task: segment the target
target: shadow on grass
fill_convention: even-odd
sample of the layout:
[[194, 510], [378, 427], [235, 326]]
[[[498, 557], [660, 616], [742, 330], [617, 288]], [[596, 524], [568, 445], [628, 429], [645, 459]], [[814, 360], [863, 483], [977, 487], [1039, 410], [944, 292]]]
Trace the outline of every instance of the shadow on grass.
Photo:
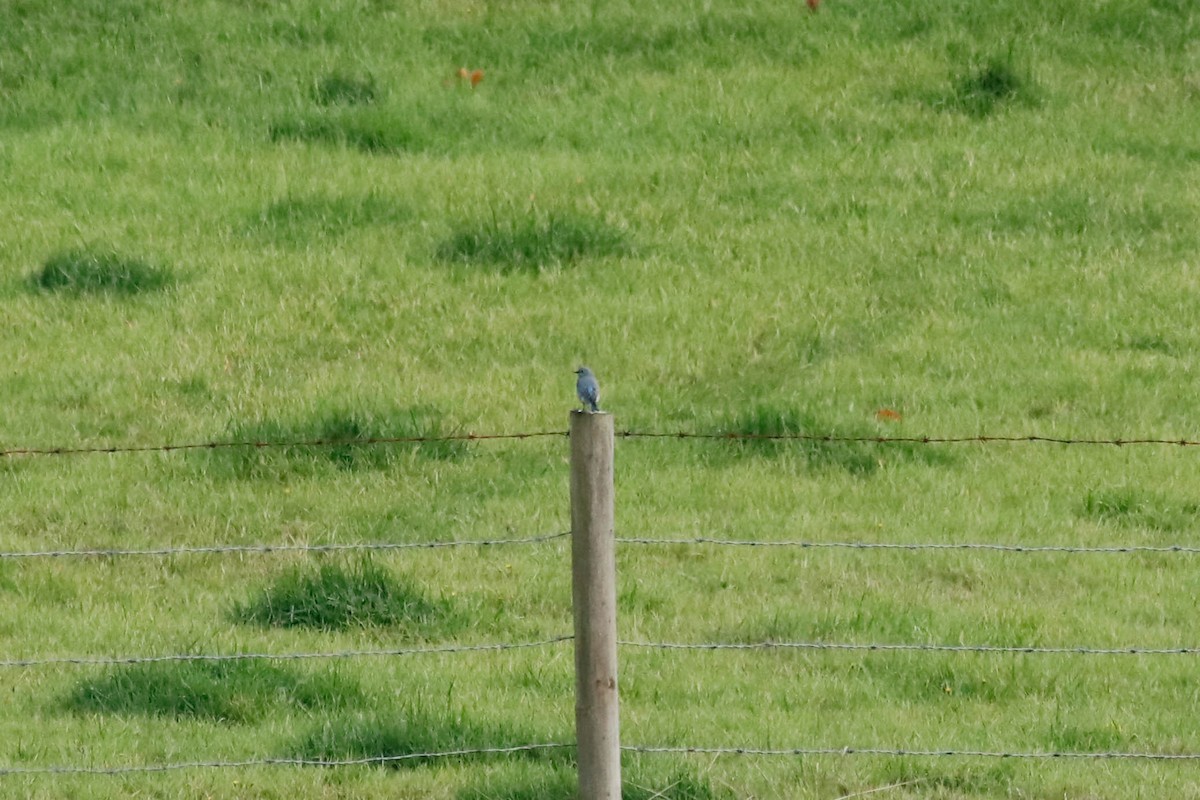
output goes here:
[[105, 250], [73, 250], [56, 254], [50, 257], [39, 271], [30, 276], [29, 282], [31, 289], [72, 294], [111, 294], [130, 295], [166, 289], [176, 281], [170, 270]]
[[[456, 795], [457, 800], [574, 800], [578, 795], [578, 776], [574, 770], [560, 767], [555, 769], [540, 768], [535, 774], [515, 777], [493, 777], [465, 788]], [[681, 769], [664, 777], [647, 774], [645, 770], [624, 769], [621, 797], [625, 800], [732, 800], [734, 796], [731, 791], [715, 789], [709, 781]]]
[[927, 606], [909, 605], [886, 598], [864, 595], [852, 609], [805, 612], [793, 609], [785, 609], [757, 615], [749, 615], [730, 629], [720, 629], [714, 632], [714, 639], [748, 643], [768, 641], [777, 642], [819, 640], [847, 640], [859, 638], [878, 640], [904, 641], [910, 639], [916, 631], [928, 630], [937, 618], [936, 610]]
[[[889, 432], [863, 425], [832, 425], [810, 414], [779, 407], [759, 406], [734, 418], [719, 430], [739, 436], [764, 438], [746, 438], [712, 442], [710, 446], [710, 458], [718, 460], [751, 457], [768, 458], [799, 457], [811, 469], [835, 469], [858, 475], [870, 475], [883, 466], [899, 463], [914, 463], [932, 465], [945, 465], [953, 462], [952, 456], [936, 446], [910, 442], [844, 441], [888, 436]], [[769, 437], [798, 437], [777, 439]]]
[[1060, 752], [1099, 752], [1128, 750], [1132, 744], [1129, 736], [1122, 733], [1115, 725], [1089, 726], [1082, 724], [1071, 724], [1061, 719], [1054, 722], [1049, 729], [1039, 738], [1049, 750]]
[[377, 99], [378, 89], [375, 79], [371, 76], [361, 76], [335, 71], [324, 76], [313, 85], [313, 100], [321, 106], [348, 105], [369, 105]]
[[511, 128], [503, 117], [472, 101], [470, 96], [454, 92], [447, 92], [433, 97], [417, 98], [402, 104], [385, 104], [336, 102], [319, 109], [300, 112], [278, 118], [268, 127], [268, 137], [275, 143], [290, 141], [355, 149], [368, 154], [385, 155], [427, 151], [442, 152], [453, 151], [474, 140], [527, 140], [528, 134]]
[[910, 788], [913, 796], [979, 796], [1002, 797], [1010, 796], [1016, 776], [1016, 766], [1014, 762], [999, 762], [991, 764], [948, 766], [934, 763], [927, 759], [901, 758], [884, 760], [874, 772], [878, 777], [868, 784], [868, 788], [881, 785], [892, 786], [903, 785]]
[[1060, 675], [1051, 671], [1039, 671], [1026, 663], [1005, 665], [985, 664], [980, 661], [967, 662], [940, 654], [930, 657], [926, 654], [905, 654], [896, 658], [884, 660], [866, 659], [849, 670], [860, 674], [864, 691], [885, 701], [902, 703], [907, 707], [944, 706], [948, 703], [1019, 704], [1052, 700], [1074, 691]]
[[[196, 454], [206, 473], [246, 479], [311, 474], [327, 468], [346, 470], [385, 470], [412, 456], [438, 460], [458, 460], [468, 455], [468, 444], [461, 440], [437, 440], [453, 433], [444, 427], [442, 415], [433, 408], [417, 407], [380, 413], [361, 410], [333, 411], [318, 414], [307, 420], [289, 421], [261, 420], [232, 426], [227, 438], [231, 442], [248, 443], [243, 447], [220, 448]], [[255, 447], [254, 443], [291, 443], [297, 444], [285, 446]], [[434, 440], [430, 441], [377, 441], [382, 440]]]
[[232, 608], [231, 616], [234, 621], [270, 627], [305, 627], [326, 630], [378, 626], [398, 628], [410, 635], [425, 638], [443, 638], [466, 626], [467, 622], [445, 598], [431, 599], [409, 582], [366, 557], [347, 565], [334, 563], [292, 568], [278, 577], [272, 585]]
[[400, 708], [392, 712], [380, 711], [331, 719], [301, 738], [291, 749], [288, 756], [311, 760], [345, 760], [413, 756], [385, 763], [388, 768], [403, 769], [431, 763], [438, 764], [495, 761], [525, 760], [550, 764], [566, 765], [574, 763], [573, 747], [498, 753], [475, 753], [429, 758], [419, 754], [525, 745], [546, 740], [545, 736], [507, 724], [492, 722], [480, 722], [462, 714], [434, 715], [416, 708]]
[[457, 231], [438, 248], [437, 256], [444, 261], [485, 267], [504, 272], [526, 271], [536, 273], [548, 268], [570, 264], [585, 258], [599, 258], [625, 255], [632, 252], [632, 247], [625, 232], [595, 217], [571, 213], [542, 215], [532, 213], [502, 221], [496, 218], [478, 225], [465, 227]]
[[[807, 63], [818, 53], [818, 37], [812, 36], [807, 25], [796, 25], [795, 15], [783, 6], [759, 9], [750, 15], [740, 6], [719, 7], [641, 20], [634, 25], [621, 15], [599, 15], [586, 20], [557, 24], [544, 19], [534, 26], [523, 24], [518, 17], [496, 24], [495, 32], [505, 34], [480, 37], [473, 28], [453, 23], [426, 25], [423, 34], [424, 43], [435, 52], [452, 54], [451, 63], [469, 58], [481, 63], [503, 63], [511, 74], [534, 76], [539, 85], [559, 79], [581, 63], [602, 63], [639, 74], [646, 71], [676, 73], [692, 65], [726, 69], [752, 60], [795, 66]], [[521, 46], [513, 50], [511, 25], [520, 26], [518, 36]], [[899, 13], [898, 8], [889, 13], [888, 20]]]
[[296, 141], [346, 147], [372, 154], [394, 154], [425, 149], [430, 139], [425, 123], [418, 118], [403, 114], [396, 110], [370, 107], [353, 107], [298, 114], [279, 119], [269, 127], [268, 134], [272, 142]]
[[932, 108], [960, 113], [980, 119], [989, 117], [1003, 108], [1012, 106], [1035, 107], [1041, 104], [1041, 92], [1035, 79], [1028, 68], [1018, 63], [1011, 46], [1006, 52], [983, 57], [964, 67], [960, 73], [952, 78], [950, 89], [943, 93], [928, 93], [923, 97]]
[[1122, 349], [1145, 353], [1175, 357], [1180, 355], [1182, 349], [1178, 343], [1158, 333], [1125, 333], [1117, 340], [1116, 346]]
[[357, 228], [402, 223], [411, 217], [410, 209], [392, 199], [373, 193], [354, 196], [291, 196], [273, 203], [250, 216], [243, 227], [247, 234], [264, 238], [278, 243], [303, 246], [314, 239], [342, 236]]
[[[759, 614], [747, 614], [735, 624], [719, 627], [712, 632], [712, 639], [746, 643], [761, 642], [815, 641], [867, 641], [900, 642], [924, 639], [941, 627], [949, 630], [940, 637], [956, 641], [980, 640], [989, 645], [1018, 647], [1036, 645], [1043, 641], [1043, 618], [1035, 612], [1017, 609], [996, 610], [983, 617], [976, 617], [961, 624], [947, 624], [946, 616], [936, 605], [907, 603], [888, 597], [882, 592], [862, 592], [854, 604], [838, 609], [804, 611], [799, 609], [787, 608]], [[986, 591], [986, 586], [981, 585], [978, 591]]]
[[1080, 516], [1123, 526], [1166, 532], [1178, 531], [1195, 527], [1200, 518], [1200, 503], [1174, 501], [1155, 493], [1131, 487], [1094, 489], [1087, 492], [1078, 512]]
[[281, 706], [309, 710], [339, 709], [360, 701], [364, 698], [357, 683], [334, 671], [303, 674], [262, 661], [233, 661], [221, 662], [189, 661], [136, 664], [115, 667], [101, 677], [85, 679], [64, 699], [63, 706], [72, 712], [154, 716], [180, 718], [188, 717], [235, 723], [255, 722]]
[[1110, 198], [1083, 191], [1074, 186], [1059, 186], [1051, 190], [1010, 199], [993, 206], [955, 209], [952, 214], [954, 222], [1004, 234], [1042, 232], [1060, 237], [1073, 236], [1087, 236], [1090, 241], [1108, 241], [1135, 245], [1153, 237], [1191, 237], [1188, 212], [1178, 205], [1133, 198]]

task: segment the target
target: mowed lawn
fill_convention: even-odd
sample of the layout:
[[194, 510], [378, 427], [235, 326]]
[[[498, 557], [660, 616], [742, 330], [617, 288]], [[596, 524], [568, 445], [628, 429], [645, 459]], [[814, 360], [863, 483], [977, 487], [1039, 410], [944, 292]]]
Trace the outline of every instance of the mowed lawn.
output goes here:
[[[813, 12], [805, 2], [327, 2], [11, 0], [0, 5], [0, 715], [0, 797], [571, 798], [576, 788], [570, 747], [327, 767], [262, 762], [274, 759], [349, 760], [575, 741], [572, 646], [568, 539], [445, 548], [17, 558], [32, 551], [417, 543], [545, 537], [569, 528], [565, 438], [41, 455], [12, 450], [565, 431], [577, 365], [591, 366], [619, 431], [916, 438], [988, 435], [1199, 440], [1200, 327], [1200, 7], [1190, 0], [825, 0]], [[1141, 548], [1133, 553], [619, 543], [620, 638], [640, 645], [802, 643], [1171, 650], [1200, 647], [1200, 450], [1191, 446], [620, 438], [617, 443], [617, 535], [623, 538]], [[1200, 655], [791, 649], [682, 650], [621, 647], [622, 741], [635, 747], [831, 750], [832, 754], [625, 753], [627, 798], [1200, 798], [1199, 760], [859, 754], [844, 749], [1035, 754], [1200, 754]], [[240, 653], [323, 657], [93, 663], [107, 659]]]

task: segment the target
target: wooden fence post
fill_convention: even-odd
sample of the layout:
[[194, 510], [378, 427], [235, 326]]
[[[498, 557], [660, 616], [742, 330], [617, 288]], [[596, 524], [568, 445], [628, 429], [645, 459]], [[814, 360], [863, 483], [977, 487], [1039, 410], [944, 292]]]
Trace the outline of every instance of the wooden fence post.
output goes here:
[[614, 421], [611, 414], [574, 411], [570, 420], [572, 566], [576, 684], [576, 734], [578, 749], [579, 797], [583, 800], [620, 800], [621, 790], [617, 653], [613, 467], [614, 445]]

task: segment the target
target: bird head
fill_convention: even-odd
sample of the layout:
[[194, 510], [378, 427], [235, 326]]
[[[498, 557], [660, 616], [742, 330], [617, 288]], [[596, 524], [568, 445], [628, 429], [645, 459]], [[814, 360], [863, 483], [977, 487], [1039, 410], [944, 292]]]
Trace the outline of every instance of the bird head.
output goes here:
[[585, 366], [580, 366], [574, 373], [578, 375], [588, 376], [592, 374], [589, 368]]

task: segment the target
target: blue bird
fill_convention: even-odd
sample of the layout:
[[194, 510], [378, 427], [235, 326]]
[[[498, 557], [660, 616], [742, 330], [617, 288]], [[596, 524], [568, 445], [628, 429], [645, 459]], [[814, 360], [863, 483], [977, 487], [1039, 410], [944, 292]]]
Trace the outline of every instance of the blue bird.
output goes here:
[[590, 369], [582, 365], [575, 373], [578, 377], [576, 387], [577, 394], [581, 402], [593, 412], [599, 412], [599, 387], [596, 379]]

